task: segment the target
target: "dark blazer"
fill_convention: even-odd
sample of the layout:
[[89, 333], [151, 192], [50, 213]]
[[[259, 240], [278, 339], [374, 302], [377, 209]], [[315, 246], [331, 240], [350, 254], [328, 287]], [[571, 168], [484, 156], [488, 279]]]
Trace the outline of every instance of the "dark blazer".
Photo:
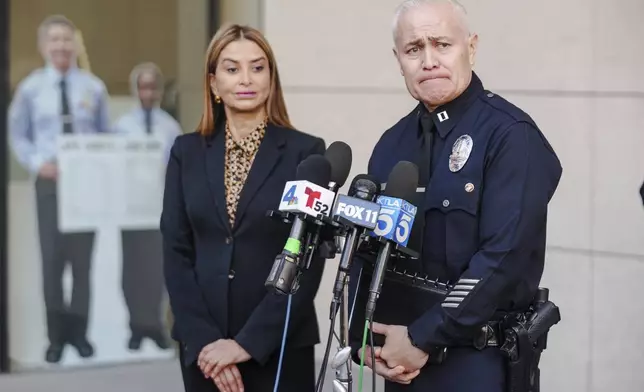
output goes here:
[[[222, 129], [207, 139], [197, 133], [182, 135], [174, 141], [167, 170], [161, 224], [164, 246], [164, 271], [175, 322], [171, 336], [181, 343], [186, 366], [193, 363], [204, 346], [221, 338], [234, 339], [260, 364], [266, 363], [272, 355], [279, 353], [286, 312], [287, 297], [271, 293], [263, 286], [275, 258], [282, 250], [288, 237], [290, 225], [266, 217], [266, 211], [277, 208], [286, 182], [295, 178], [297, 164], [310, 155], [325, 153], [325, 141], [295, 130], [269, 125], [241, 194], [234, 227], [230, 227], [226, 207], [224, 182], [225, 136]], [[320, 283], [324, 265], [323, 260], [316, 260], [302, 276], [300, 288], [293, 297], [287, 347], [302, 347], [313, 346], [320, 342], [314, 299]]]

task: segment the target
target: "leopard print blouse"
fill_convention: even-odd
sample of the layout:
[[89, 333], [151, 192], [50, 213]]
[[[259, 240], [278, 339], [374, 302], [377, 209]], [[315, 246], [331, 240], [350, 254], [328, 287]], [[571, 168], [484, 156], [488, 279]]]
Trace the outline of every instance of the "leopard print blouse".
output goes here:
[[225, 140], [226, 153], [225, 162], [225, 183], [227, 211], [231, 227], [234, 226], [236, 215], [237, 207], [243, 187], [246, 181], [253, 162], [265, 133], [266, 120], [258, 125], [254, 131], [240, 141], [236, 141], [233, 137], [228, 125], [226, 123]]

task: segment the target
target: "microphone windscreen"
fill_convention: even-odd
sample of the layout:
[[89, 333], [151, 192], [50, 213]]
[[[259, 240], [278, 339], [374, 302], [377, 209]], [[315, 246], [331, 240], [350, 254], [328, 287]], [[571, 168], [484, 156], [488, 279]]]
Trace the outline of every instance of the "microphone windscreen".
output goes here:
[[353, 180], [347, 194], [348, 196], [355, 197], [365, 200], [373, 200], [374, 196], [380, 195], [381, 190], [381, 186], [379, 181], [373, 176], [366, 174], [358, 174]]
[[320, 186], [326, 188], [331, 180], [331, 165], [327, 159], [323, 156], [318, 154], [311, 155], [305, 159], [297, 166], [296, 173], [296, 180], [301, 181], [308, 181]]
[[423, 252], [422, 251], [422, 246], [424, 238], [423, 239], [424, 233], [425, 215], [423, 211], [419, 211], [415, 216], [411, 229], [408, 242], [406, 247], [419, 253]]
[[406, 161], [399, 161], [394, 167], [389, 175], [384, 194], [389, 197], [400, 198], [408, 201], [414, 198], [418, 185], [419, 176], [418, 167], [413, 163]]
[[340, 141], [335, 141], [327, 149], [324, 155], [331, 164], [331, 181], [337, 184], [338, 188], [344, 185], [348, 177], [352, 163], [352, 151], [349, 145]]

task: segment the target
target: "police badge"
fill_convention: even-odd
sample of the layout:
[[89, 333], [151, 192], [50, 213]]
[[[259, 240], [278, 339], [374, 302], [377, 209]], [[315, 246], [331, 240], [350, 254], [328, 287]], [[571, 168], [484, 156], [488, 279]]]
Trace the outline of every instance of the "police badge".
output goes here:
[[463, 168], [467, 161], [470, 155], [471, 151], [473, 147], [473, 142], [472, 138], [468, 135], [462, 135], [457, 139], [453, 145], [451, 154], [449, 157], [449, 168], [451, 172], [458, 172]]
[[82, 98], [79, 103], [79, 106], [83, 109], [88, 111], [92, 111], [94, 108], [94, 93], [92, 89], [86, 89], [85, 93], [83, 94]]

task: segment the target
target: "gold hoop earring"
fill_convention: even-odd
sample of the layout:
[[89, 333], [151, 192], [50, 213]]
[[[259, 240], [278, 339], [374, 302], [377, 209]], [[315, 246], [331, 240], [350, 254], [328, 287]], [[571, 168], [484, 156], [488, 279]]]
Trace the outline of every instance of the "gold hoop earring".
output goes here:
[[221, 102], [221, 98], [217, 95], [215, 95], [215, 102], [218, 104], [222, 103]]

